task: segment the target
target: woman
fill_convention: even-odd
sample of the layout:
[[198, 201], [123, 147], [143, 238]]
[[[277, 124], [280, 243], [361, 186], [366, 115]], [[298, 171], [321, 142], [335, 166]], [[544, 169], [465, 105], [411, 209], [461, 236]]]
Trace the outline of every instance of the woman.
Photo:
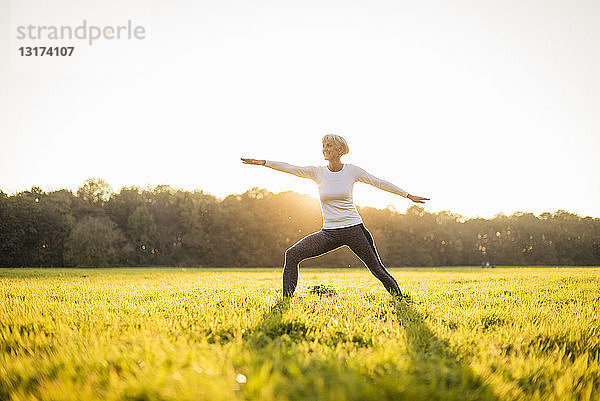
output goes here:
[[324, 136], [322, 141], [324, 158], [328, 161], [328, 166], [312, 166], [302, 167], [274, 161], [242, 158], [243, 163], [248, 164], [260, 165], [313, 180], [318, 184], [324, 225], [321, 230], [303, 238], [286, 251], [283, 278], [283, 297], [289, 297], [293, 294], [297, 284], [299, 263], [303, 260], [321, 255], [346, 244], [356, 254], [369, 269], [375, 277], [379, 279], [390, 294], [402, 297], [402, 293], [396, 281], [384, 267], [375, 248], [372, 237], [364, 225], [353, 203], [352, 191], [354, 182], [360, 181], [407, 198], [416, 203], [424, 203], [428, 198], [412, 195], [390, 183], [375, 177], [358, 167], [351, 164], [343, 164], [339, 159], [350, 151], [344, 137], [330, 134]]

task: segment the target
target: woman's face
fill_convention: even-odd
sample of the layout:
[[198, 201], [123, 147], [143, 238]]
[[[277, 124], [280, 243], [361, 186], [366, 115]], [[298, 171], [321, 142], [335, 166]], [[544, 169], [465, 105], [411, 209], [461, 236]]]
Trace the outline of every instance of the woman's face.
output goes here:
[[338, 159], [340, 158], [340, 154], [339, 150], [335, 145], [335, 144], [329, 141], [325, 141], [323, 144], [323, 151], [324, 159], [327, 160], [333, 160]]

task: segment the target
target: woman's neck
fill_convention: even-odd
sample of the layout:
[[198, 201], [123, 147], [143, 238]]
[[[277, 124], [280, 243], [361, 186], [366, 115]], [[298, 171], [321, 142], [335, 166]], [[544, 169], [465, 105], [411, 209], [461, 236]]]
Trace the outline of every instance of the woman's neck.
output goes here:
[[343, 164], [342, 164], [340, 159], [335, 159], [337, 160], [329, 160], [329, 162], [328, 169], [333, 172], [338, 172], [343, 168]]

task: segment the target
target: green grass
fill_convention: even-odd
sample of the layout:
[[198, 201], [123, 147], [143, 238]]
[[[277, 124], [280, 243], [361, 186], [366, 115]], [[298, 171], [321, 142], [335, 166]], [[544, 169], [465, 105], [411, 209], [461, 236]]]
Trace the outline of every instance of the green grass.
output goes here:
[[0, 400], [119, 400], [433, 400], [600, 400], [600, 325], [597, 317], [600, 306], [600, 268], [557, 268], [483, 269], [478, 268], [398, 269], [391, 270], [410, 299], [395, 302], [367, 270], [346, 269], [330, 270], [302, 269], [296, 296], [289, 302], [281, 302], [281, 273], [279, 269], [0, 269]]

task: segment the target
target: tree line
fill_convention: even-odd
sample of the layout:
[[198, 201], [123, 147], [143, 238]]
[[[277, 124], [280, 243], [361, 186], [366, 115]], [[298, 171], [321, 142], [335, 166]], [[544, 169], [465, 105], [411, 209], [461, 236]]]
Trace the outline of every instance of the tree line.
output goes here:
[[[94, 267], [125, 266], [233, 266], [237, 267], [282, 266], [285, 250], [302, 237], [321, 228], [320, 204], [312, 197], [291, 192], [274, 193], [256, 188], [221, 199], [199, 190], [186, 191], [163, 185], [152, 188], [126, 187], [115, 193], [103, 179], [89, 179], [74, 193], [68, 190], [45, 192], [36, 187], [10, 196], [0, 191], [0, 267], [38, 266], [56, 267], [67, 266]], [[438, 266], [479, 265], [484, 262], [499, 265], [600, 265], [600, 219], [580, 216], [563, 210], [537, 215], [521, 212], [508, 216], [500, 214], [491, 219], [475, 218], [467, 219], [447, 211], [431, 213], [413, 204], [404, 214], [391, 209], [359, 208], [365, 224], [372, 233], [382, 260], [388, 266]], [[331, 252], [322, 257], [304, 262], [305, 266], [334, 266], [357, 267], [363, 265], [345, 246], [342, 251]]]

